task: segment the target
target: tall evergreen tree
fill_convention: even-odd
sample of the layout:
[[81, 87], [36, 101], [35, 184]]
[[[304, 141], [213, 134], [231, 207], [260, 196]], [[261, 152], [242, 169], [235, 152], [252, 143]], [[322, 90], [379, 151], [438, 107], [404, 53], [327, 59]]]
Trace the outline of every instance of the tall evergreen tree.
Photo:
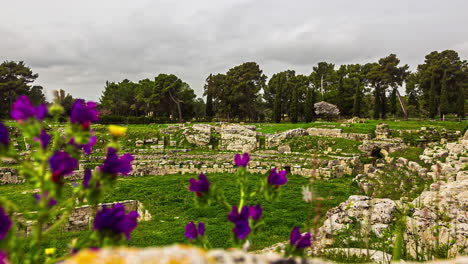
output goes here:
[[440, 104], [439, 109], [441, 117], [442, 116], [448, 114], [449, 112], [448, 92], [447, 87], [447, 70], [445, 70], [443, 76], [441, 86]]
[[360, 85], [356, 85], [354, 97], [353, 108], [353, 116], [358, 117], [362, 116], [361, 115], [361, 105], [363, 98], [363, 93], [362, 88]]
[[429, 102], [429, 117], [433, 118], [436, 116], [437, 112], [437, 98], [436, 100], [437, 95], [435, 81], [435, 76], [434, 71], [431, 75], [430, 93]]
[[300, 87], [295, 86], [293, 87], [292, 88], [292, 93], [290, 105], [290, 112], [289, 112], [291, 123], [297, 123], [298, 121], [298, 99], [298, 88]]
[[276, 82], [274, 102], [273, 114], [273, 118], [274, 122], [279, 123], [281, 122], [282, 116], [282, 103], [283, 99], [282, 94], [282, 88], [283, 84], [282, 80], [282, 76], [280, 73], [277, 77]]
[[307, 92], [305, 104], [305, 111], [304, 109], [305, 115], [305, 122], [310, 123], [308, 122], [312, 122], [314, 115], [314, 105], [316, 102], [316, 94], [313, 88], [312, 87], [308, 87]]

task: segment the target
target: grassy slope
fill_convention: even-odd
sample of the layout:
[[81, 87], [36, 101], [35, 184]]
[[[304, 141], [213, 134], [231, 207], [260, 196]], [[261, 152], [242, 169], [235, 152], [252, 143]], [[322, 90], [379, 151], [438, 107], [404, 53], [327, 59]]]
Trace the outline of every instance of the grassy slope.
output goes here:
[[[142, 222], [132, 234], [132, 240], [128, 242], [129, 245], [142, 247], [166, 245], [178, 242], [187, 242], [183, 235], [185, 226], [189, 221], [206, 222], [207, 234], [213, 247], [229, 247], [232, 225], [226, 221], [227, 213], [225, 209], [216, 205], [206, 208], [196, 208], [193, 203], [193, 194], [187, 190], [188, 180], [195, 175], [173, 175], [169, 176], [151, 176], [135, 178], [123, 178], [119, 180], [113, 191], [106, 196], [105, 202], [133, 199], [141, 201], [154, 218], [148, 222]], [[254, 238], [252, 249], [259, 249], [288, 239], [289, 233], [293, 226], [304, 226], [309, 213], [319, 210], [322, 217], [328, 209], [347, 199], [349, 195], [358, 192], [355, 188], [351, 186], [351, 178], [344, 178], [325, 181], [316, 181], [314, 186], [318, 196], [325, 197], [318, 209], [314, 203], [311, 211], [310, 205], [302, 201], [301, 186], [307, 184], [308, 180], [299, 176], [290, 176], [288, 184], [282, 187], [282, 195], [279, 201], [269, 204], [264, 201], [263, 196], [249, 202], [252, 204], [261, 203], [264, 210], [263, 218], [266, 224], [263, 232]], [[217, 175], [208, 175], [210, 180], [221, 187], [231, 203], [235, 203], [238, 198], [238, 191], [235, 187], [235, 176], [228, 174], [219, 174]], [[19, 192], [32, 188], [26, 185], [9, 185], [0, 187], [0, 193], [21, 203], [24, 208], [33, 208], [31, 194], [23, 194]], [[58, 233], [46, 241], [44, 247], [57, 247], [60, 251], [65, 252], [67, 247], [67, 243], [72, 238], [85, 236], [87, 232], [72, 232], [68, 233]], [[251, 175], [251, 187], [266, 176], [260, 175]]]

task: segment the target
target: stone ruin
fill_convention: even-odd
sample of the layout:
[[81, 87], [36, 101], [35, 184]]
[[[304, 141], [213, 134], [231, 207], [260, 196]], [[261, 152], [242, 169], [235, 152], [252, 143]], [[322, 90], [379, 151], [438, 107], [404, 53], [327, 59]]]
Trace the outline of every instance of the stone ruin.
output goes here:
[[[83, 205], [85, 206], [76, 207], [71, 213], [68, 220], [61, 228], [62, 232], [83, 231], [89, 229], [92, 223], [94, 215], [94, 207], [90, 205]], [[144, 209], [143, 205], [139, 201], [133, 200], [127, 200], [125, 201], [116, 202], [110, 203], [103, 203], [98, 205], [98, 210], [104, 207], [113, 207], [116, 203], [121, 203], [124, 207], [127, 214], [131, 211], [137, 211], [139, 215], [138, 221], [147, 221], [151, 220], [151, 215], [148, 211]], [[19, 234], [27, 236], [31, 233], [32, 229], [32, 221], [28, 221], [22, 225]], [[24, 220], [21, 214], [17, 214], [17, 218], [19, 223], [24, 223]], [[52, 225], [52, 222], [46, 229]]]

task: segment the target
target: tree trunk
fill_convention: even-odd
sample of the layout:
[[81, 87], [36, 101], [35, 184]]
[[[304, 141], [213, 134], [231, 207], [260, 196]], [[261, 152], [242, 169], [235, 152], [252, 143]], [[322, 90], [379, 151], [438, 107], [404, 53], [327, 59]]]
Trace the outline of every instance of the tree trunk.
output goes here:
[[178, 109], [179, 123], [183, 123], [182, 114], [180, 103], [182, 101], [178, 100], [177, 100], [173, 97], [171, 92], [170, 89], [168, 91], [171, 98], [176, 104]]
[[406, 107], [402, 98], [398, 90], [399, 89], [396, 89], [396, 93], [398, 98], [403, 111], [405, 116], [405, 120], [408, 120], [408, 111], [407, 113]]

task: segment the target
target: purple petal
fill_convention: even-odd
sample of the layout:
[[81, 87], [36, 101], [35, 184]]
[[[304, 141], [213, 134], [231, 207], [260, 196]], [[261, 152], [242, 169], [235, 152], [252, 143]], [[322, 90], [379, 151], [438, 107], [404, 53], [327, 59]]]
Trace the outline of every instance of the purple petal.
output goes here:
[[8, 146], [9, 144], [10, 139], [9, 138], [9, 132], [7, 127], [1, 122], [0, 123], [0, 145]]
[[90, 139], [89, 143], [82, 146], [83, 150], [86, 155], [90, 155], [93, 147], [95, 144], [97, 140], [96, 136], [91, 136]]
[[47, 147], [50, 141], [51, 137], [44, 129], [42, 129], [40, 134], [39, 139], [40, 140], [42, 149], [47, 149]]
[[301, 238], [301, 234], [299, 230], [299, 227], [294, 227], [290, 235], [290, 242], [291, 246], [295, 246], [296, 244], [299, 240]]
[[208, 192], [209, 190], [210, 184], [207, 177], [203, 173], [201, 174], [200, 174], [198, 178], [199, 179], [198, 181], [193, 178], [192, 178], [188, 181], [190, 182], [189, 191], [194, 192]]
[[261, 218], [262, 212], [263, 209], [262, 209], [260, 204], [259, 204], [255, 206], [249, 206], [249, 215], [252, 219], [257, 221], [258, 220]]
[[204, 236], [205, 230], [205, 226], [203, 222], [200, 222], [198, 225], [198, 233], [200, 236]]
[[12, 221], [11, 220], [2, 207], [0, 207], [0, 241], [5, 237], [12, 225]]
[[38, 106], [36, 110], [36, 116], [38, 120], [43, 120], [47, 114], [48, 110], [46, 105], [44, 104], [42, 104]]
[[299, 249], [306, 248], [311, 246], [311, 234], [309, 233], [307, 233], [301, 237], [297, 243], [297, 246], [295, 246]]
[[228, 220], [232, 222], [235, 222], [239, 217], [238, 209], [237, 206], [232, 206], [232, 210], [231, 211], [228, 215]]
[[131, 154], [127, 153], [123, 155], [119, 158], [115, 149], [110, 147], [109, 149], [108, 147], [108, 152], [106, 158], [104, 162], [100, 167], [101, 171], [108, 174], [114, 175], [114, 176], [119, 173], [123, 175], [125, 175], [129, 174], [132, 169], [132, 167], [131, 162], [132, 162], [134, 158]]
[[59, 182], [62, 177], [62, 176], [70, 174], [78, 167], [78, 161], [70, 156], [69, 155], [69, 154], [64, 151], [56, 151], [49, 159], [49, 165], [52, 171], [52, 180], [55, 182]]
[[19, 96], [15, 102], [12, 107], [11, 116], [14, 119], [18, 121], [22, 121], [27, 119], [36, 115], [36, 110], [32, 104], [29, 100], [27, 96], [21, 95], [23, 96]]
[[91, 170], [87, 169], [85, 172], [82, 184], [85, 189], [89, 188], [89, 181], [91, 180], [92, 174]]
[[195, 222], [190, 222], [190, 223], [186, 225], [185, 230], [185, 237], [190, 240], [193, 240], [197, 238], [197, 229], [194, 223]]
[[241, 221], [236, 223], [234, 228], [233, 231], [236, 236], [241, 240], [243, 240], [251, 231], [251, 229], [248, 221]]

